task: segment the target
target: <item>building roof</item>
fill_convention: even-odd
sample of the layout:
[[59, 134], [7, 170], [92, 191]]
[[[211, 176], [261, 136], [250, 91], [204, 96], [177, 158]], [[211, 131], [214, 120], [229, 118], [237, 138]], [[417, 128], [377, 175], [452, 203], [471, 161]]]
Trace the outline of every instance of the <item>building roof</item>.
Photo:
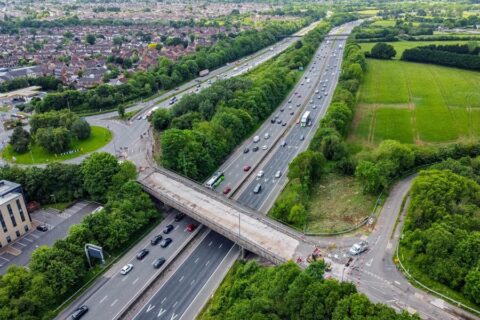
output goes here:
[[12, 192], [14, 192], [18, 193], [21, 189], [21, 185], [17, 183], [12, 182], [7, 180], [0, 180], [0, 197], [4, 198], [6, 194], [7, 195]]
[[21, 194], [17, 192], [11, 192], [1, 197], [0, 198], [0, 205], [2, 205], [21, 196]]

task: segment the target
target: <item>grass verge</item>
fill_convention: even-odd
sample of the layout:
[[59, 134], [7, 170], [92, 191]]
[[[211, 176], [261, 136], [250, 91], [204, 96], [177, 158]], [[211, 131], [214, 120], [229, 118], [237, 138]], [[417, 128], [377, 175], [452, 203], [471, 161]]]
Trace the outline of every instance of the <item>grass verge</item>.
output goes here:
[[19, 154], [13, 151], [12, 147], [9, 144], [2, 153], [2, 157], [9, 162], [20, 164], [41, 164], [67, 160], [95, 151], [104, 146], [112, 140], [112, 132], [105, 128], [96, 126], [92, 126], [91, 134], [89, 138], [84, 140], [79, 140], [75, 139], [71, 144], [70, 150], [79, 150], [68, 154], [61, 155], [48, 153], [45, 149], [38, 145], [34, 145], [29, 152], [23, 154]]

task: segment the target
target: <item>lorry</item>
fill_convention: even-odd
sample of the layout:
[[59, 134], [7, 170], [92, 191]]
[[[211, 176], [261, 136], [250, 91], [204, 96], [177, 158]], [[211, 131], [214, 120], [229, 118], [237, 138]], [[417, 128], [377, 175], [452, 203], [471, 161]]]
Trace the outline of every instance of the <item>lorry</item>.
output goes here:
[[203, 69], [205, 70], [201, 70], [199, 73], [199, 76], [202, 77], [207, 76], [209, 73], [209, 69]]

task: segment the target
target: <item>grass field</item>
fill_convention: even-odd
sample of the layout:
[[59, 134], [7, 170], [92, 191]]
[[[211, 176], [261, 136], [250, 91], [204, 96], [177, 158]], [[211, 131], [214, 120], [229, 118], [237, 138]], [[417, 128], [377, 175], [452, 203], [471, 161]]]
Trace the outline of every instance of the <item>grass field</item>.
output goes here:
[[[425, 46], [433, 44], [446, 44], [450, 45], [457, 44], [464, 44], [469, 42], [461, 40], [451, 41], [440, 41], [406, 41], [390, 42], [386, 42], [394, 46], [397, 53], [395, 58], [399, 60], [404, 50], [420, 46]], [[363, 51], [370, 51], [371, 49], [376, 43], [360, 43], [361, 47]]]
[[[71, 145], [70, 150], [79, 150], [70, 154], [62, 155], [56, 155], [48, 153], [41, 147], [35, 144], [31, 149], [31, 151], [23, 154], [18, 154], [13, 151], [9, 144], [2, 153], [2, 157], [9, 162], [13, 162], [19, 164], [39, 164], [65, 160], [75, 158], [81, 155], [92, 152], [102, 147], [112, 140], [112, 133], [107, 129], [102, 127], [92, 126], [91, 135], [88, 139], [82, 141], [74, 140]], [[13, 161], [13, 157], [15, 157], [16, 161]]]
[[332, 233], [342, 231], [353, 227], [370, 214], [375, 203], [376, 197], [369, 195], [363, 193], [360, 184], [353, 177], [330, 174], [324, 178], [317, 185], [313, 187], [313, 191], [309, 205], [309, 214], [306, 233]]
[[378, 26], [387, 27], [395, 26], [395, 20], [377, 20], [370, 25], [374, 26]]
[[365, 10], [357, 11], [358, 14], [363, 15], [375, 15], [381, 10], [377, 9], [367, 9]]
[[[480, 137], [480, 73], [476, 72], [425, 64], [413, 63], [395, 60], [387, 61], [368, 59], [367, 63], [368, 67], [363, 83], [360, 89], [356, 111], [349, 138], [349, 142], [359, 142], [365, 145], [375, 145], [386, 139], [393, 139], [406, 143], [414, 143], [421, 144], [450, 142], [465, 138]], [[400, 47], [405, 48], [404, 43], [399, 43]]]

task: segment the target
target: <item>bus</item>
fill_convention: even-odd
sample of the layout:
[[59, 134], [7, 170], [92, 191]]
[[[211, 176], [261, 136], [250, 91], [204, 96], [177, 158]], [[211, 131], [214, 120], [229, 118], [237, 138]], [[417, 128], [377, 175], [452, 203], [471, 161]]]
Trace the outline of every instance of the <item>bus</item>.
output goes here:
[[310, 111], [304, 111], [306, 112], [302, 115], [301, 122], [301, 126], [304, 127], [308, 125], [310, 125], [311, 121], [310, 120]]
[[225, 177], [223, 172], [216, 172], [205, 184], [207, 188], [214, 189], [223, 181]]

